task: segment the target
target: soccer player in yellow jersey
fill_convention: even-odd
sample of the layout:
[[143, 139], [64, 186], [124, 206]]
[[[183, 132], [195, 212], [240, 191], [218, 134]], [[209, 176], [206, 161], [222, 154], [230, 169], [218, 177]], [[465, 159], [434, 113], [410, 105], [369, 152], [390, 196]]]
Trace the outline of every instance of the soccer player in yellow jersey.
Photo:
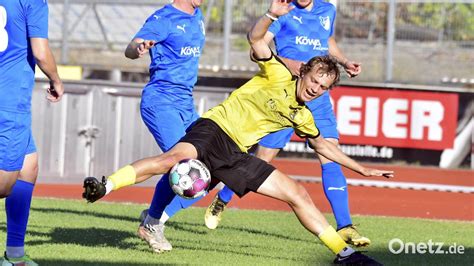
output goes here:
[[[106, 182], [100, 182], [91, 176], [84, 181], [84, 196], [88, 201], [93, 202], [101, 198], [111, 191], [146, 180], [152, 176], [166, 173], [173, 166], [181, 160], [189, 158], [194, 158], [206, 163], [213, 177], [225, 183], [240, 197], [251, 191], [287, 202], [293, 210], [304, 227], [316, 236], [332, 251], [337, 255], [334, 264], [365, 264], [378, 265], [376, 261], [350, 248], [329, 224], [313, 203], [304, 187], [266, 162], [247, 153], [248, 149], [269, 133], [292, 126], [298, 135], [307, 138], [317, 152], [365, 176], [381, 176], [392, 177], [394, 172], [367, 168], [362, 166], [342, 153], [338, 148], [320, 136], [312, 115], [305, 105], [306, 102], [316, 98], [332, 87], [339, 78], [339, 72], [336, 62], [327, 57], [315, 57], [301, 67], [300, 77], [292, 76], [283, 63], [276, 57], [263, 39], [265, 33], [275, 17], [288, 13], [292, 9], [285, 0], [274, 0], [268, 12], [257, 21], [248, 36], [254, 57], [257, 61], [261, 70], [255, 77], [234, 92], [224, 102], [205, 113], [185, 136], [169, 151], [160, 155], [139, 160], [120, 169], [109, 177]], [[174, 195], [167, 182], [162, 182], [169, 192], [161, 196], [171, 202]]]

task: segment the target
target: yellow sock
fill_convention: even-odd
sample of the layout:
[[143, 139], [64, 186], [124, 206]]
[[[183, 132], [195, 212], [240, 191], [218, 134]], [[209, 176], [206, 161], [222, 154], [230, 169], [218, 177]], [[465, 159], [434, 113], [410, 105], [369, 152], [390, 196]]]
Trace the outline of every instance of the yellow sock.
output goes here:
[[131, 165], [128, 165], [120, 169], [110, 176], [109, 175], [108, 180], [112, 181], [114, 185], [114, 186], [113, 190], [117, 190], [120, 188], [131, 185], [135, 184], [136, 178], [136, 173], [134, 169]]
[[344, 241], [335, 230], [332, 226], [328, 226], [323, 232], [321, 232], [318, 236], [323, 243], [335, 254], [337, 254], [341, 252], [347, 245]]

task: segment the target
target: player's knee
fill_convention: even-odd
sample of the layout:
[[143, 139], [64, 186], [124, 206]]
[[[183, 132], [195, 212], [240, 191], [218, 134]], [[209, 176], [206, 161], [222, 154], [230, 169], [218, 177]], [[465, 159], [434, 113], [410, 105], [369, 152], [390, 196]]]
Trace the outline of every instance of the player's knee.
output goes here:
[[1, 187], [0, 190], [0, 198], [4, 198], [8, 197], [11, 193], [11, 187]]
[[150, 172], [157, 173], [166, 173], [173, 165], [174, 160], [173, 156], [169, 156], [166, 154], [162, 154], [162, 155], [155, 157], [147, 163]]
[[38, 176], [39, 172], [39, 167], [37, 163], [33, 165], [31, 171], [31, 173], [32, 177], [36, 178]]
[[288, 194], [289, 201], [288, 203], [293, 206], [297, 206], [302, 204], [306, 204], [310, 202], [311, 202], [311, 198], [309, 194], [305, 188], [300, 184], [295, 181], [295, 184], [291, 190], [289, 190], [289, 196]]
[[185, 154], [184, 154], [180, 152], [174, 152], [167, 154], [165, 159], [164, 161], [164, 165], [166, 168], [170, 168], [172, 167], [180, 161], [187, 158], [186, 157]]
[[31, 183], [35, 183], [39, 172], [39, 168], [37, 162], [36, 164], [32, 164], [26, 169], [22, 169], [20, 172], [18, 179], [21, 180]]
[[298, 184], [298, 200], [302, 203], [306, 204], [312, 202], [311, 198], [309, 194], [305, 188], [302, 185]]

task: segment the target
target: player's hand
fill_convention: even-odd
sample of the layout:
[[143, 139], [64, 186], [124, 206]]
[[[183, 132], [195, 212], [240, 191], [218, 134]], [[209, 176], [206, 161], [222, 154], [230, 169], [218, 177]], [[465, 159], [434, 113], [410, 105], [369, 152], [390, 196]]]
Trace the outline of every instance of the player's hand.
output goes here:
[[137, 53], [138, 57], [141, 57], [148, 52], [148, 50], [156, 44], [156, 42], [152, 40], [144, 40], [143, 42], [138, 45], [137, 49]]
[[50, 86], [47, 90], [47, 96], [46, 98], [51, 102], [56, 102], [60, 101], [64, 93], [64, 87], [62, 82], [60, 81], [50, 81]]
[[282, 16], [288, 14], [293, 8], [294, 10], [294, 6], [289, 4], [293, 1], [291, 0], [273, 0], [270, 7], [268, 11], [269, 12], [272, 14], [270, 15], [279, 16], [277, 17]]
[[362, 71], [361, 64], [357, 62], [349, 61], [347, 61], [343, 66], [346, 72], [348, 77], [351, 78], [358, 76], [361, 72]]
[[363, 175], [368, 177], [371, 176], [382, 176], [386, 178], [390, 178], [394, 177], [394, 171], [385, 170], [381, 170], [369, 168], [364, 168], [361, 173]]

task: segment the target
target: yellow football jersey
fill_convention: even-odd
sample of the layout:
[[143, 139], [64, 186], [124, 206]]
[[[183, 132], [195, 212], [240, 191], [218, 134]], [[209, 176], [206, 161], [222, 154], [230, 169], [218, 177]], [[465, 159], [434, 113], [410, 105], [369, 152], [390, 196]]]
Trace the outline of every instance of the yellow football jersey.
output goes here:
[[230, 97], [217, 106], [206, 112], [202, 117], [210, 119], [217, 123], [230, 138], [234, 140], [241, 150], [245, 152], [267, 134], [278, 131], [285, 128], [293, 127], [298, 135], [302, 137], [317, 137], [320, 131], [315, 127], [314, 119], [311, 112], [304, 103], [299, 103], [296, 99], [296, 80], [285, 66], [277, 57], [272, 55], [270, 59], [257, 61], [260, 68], [260, 72], [245, 84], [233, 92]]

